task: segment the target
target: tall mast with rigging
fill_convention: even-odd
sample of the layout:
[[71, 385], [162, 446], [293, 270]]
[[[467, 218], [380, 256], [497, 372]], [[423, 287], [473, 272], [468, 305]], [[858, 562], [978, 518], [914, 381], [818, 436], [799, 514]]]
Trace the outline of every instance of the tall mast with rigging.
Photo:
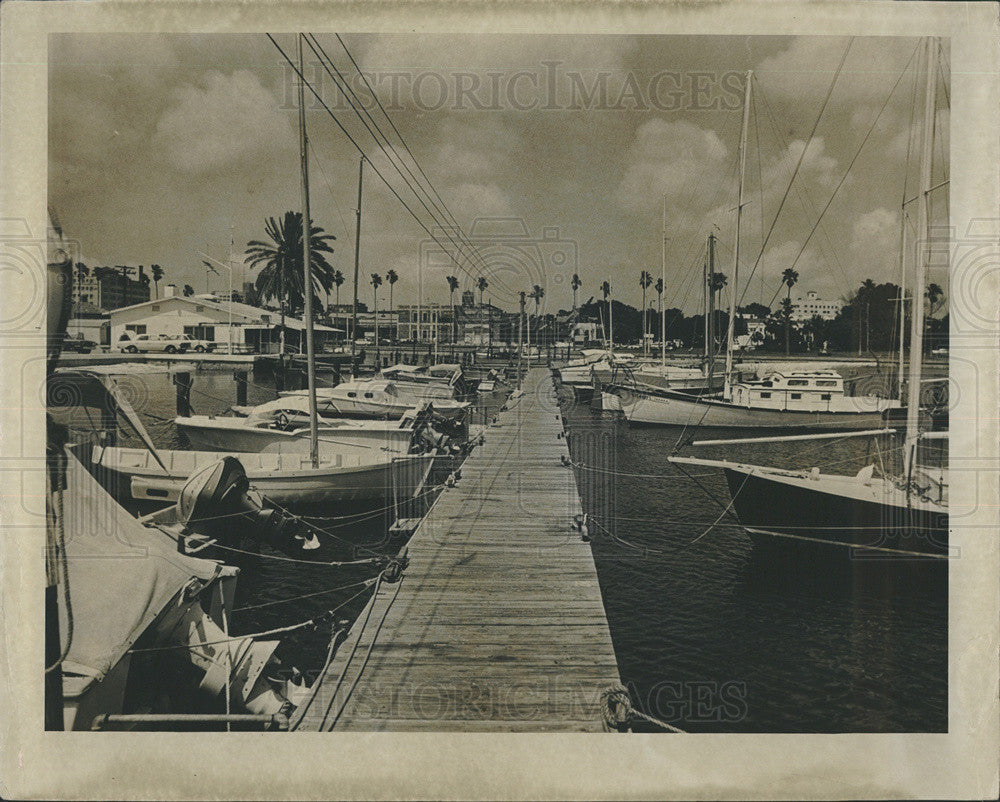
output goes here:
[[921, 364], [923, 347], [925, 271], [929, 254], [929, 220], [928, 201], [931, 188], [931, 167], [935, 119], [938, 41], [930, 36], [926, 43], [926, 86], [921, 151], [918, 203], [918, 250], [914, 268], [915, 274], [911, 293], [912, 303], [909, 367], [909, 382], [907, 398], [907, 419], [904, 454], [912, 455], [919, 436], [919, 417]]
[[364, 155], [362, 155], [359, 164], [355, 243], [353, 287], [353, 300], [351, 324], [351, 352], [352, 374], [356, 374], [357, 369], [356, 360], [356, 349], [358, 305], [358, 293], [361, 223], [362, 205]]
[[661, 235], [662, 244], [661, 249], [661, 271], [660, 300], [661, 334], [661, 366], [665, 368], [666, 364], [666, 339], [665, 316], [665, 308], [662, 302], [662, 292], [666, 286], [665, 275], [666, 253], [666, 194], [663, 199], [661, 226], [662, 230]]
[[306, 343], [307, 373], [310, 428], [310, 458], [313, 469], [318, 467], [318, 430], [313, 319], [311, 255], [311, 221], [309, 199], [308, 166], [304, 94], [305, 81], [303, 64], [302, 33], [297, 36], [298, 64], [300, 78], [298, 90], [300, 155], [302, 198], [303, 288]]
[[733, 282], [730, 296], [726, 346], [726, 362], [724, 383], [724, 399], [731, 400], [731, 376], [733, 365], [734, 325], [739, 282], [739, 256], [742, 210], [744, 203], [744, 183], [746, 159], [746, 149], [751, 98], [753, 71], [748, 71], [746, 75], [746, 83], [739, 155], [739, 174], [738, 197], [736, 212], [736, 226], [733, 267]]

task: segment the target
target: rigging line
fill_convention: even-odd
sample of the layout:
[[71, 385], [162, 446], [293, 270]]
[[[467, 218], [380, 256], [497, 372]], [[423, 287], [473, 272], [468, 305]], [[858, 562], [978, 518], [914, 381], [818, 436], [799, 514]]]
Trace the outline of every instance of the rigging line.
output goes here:
[[383, 626], [390, 610], [399, 593], [406, 575], [400, 575], [392, 595], [388, 601], [381, 618], [372, 636], [361, 665], [350, 688], [347, 692], [343, 703], [331, 724], [330, 729], [332, 731], [346, 708], [350, 698], [357, 686], [366, 667]]
[[320, 567], [348, 567], [377, 564], [383, 560], [379, 558], [368, 558], [350, 561], [311, 561], [257, 552], [214, 543], [213, 547], [231, 552], [244, 554], [257, 558]]
[[[448, 218], [441, 211], [427, 191], [420, 183], [415, 174], [393, 148], [388, 138], [372, 117], [362, 102], [314, 35], [306, 34], [305, 39], [327, 73], [344, 94], [347, 101], [356, 115], [371, 135], [380, 149], [386, 156], [390, 164], [403, 179], [416, 198], [436, 222], [440, 225], [436, 215], [441, 215], [448, 223]], [[483, 272], [487, 269], [483, 257], [468, 243], [462, 240], [462, 234], [458, 233], [459, 238], [465, 248], [469, 248], [472, 252], [473, 256], [478, 258]], [[397, 165], [397, 161], [401, 164], [416, 184], [417, 188], [406, 177]], [[435, 207], [433, 212], [421, 196], [421, 192], [428, 198]], [[336, 78], [330, 71], [331, 66], [336, 73]], [[461, 253], [462, 249], [452, 240]], [[462, 253], [465, 258], [470, 258], [467, 254]], [[365, 121], [366, 116], [372, 125]], [[442, 226], [443, 231], [448, 227]], [[381, 144], [384, 139], [385, 145]], [[341, 83], [337, 82], [339, 77]], [[375, 130], [371, 129], [373, 124]]]
[[270, 33], [265, 34], [303, 83], [324, 108], [330, 117], [359, 153], [369, 164], [371, 168], [425, 233], [437, 244], [438, 244], [455, 265], [470, 278], [474, 278], [470, 272], [431, 231], [375, 165], [368, 158], [364, 150], [333, 113], [327, 104], [312, 85], [299, 70], [296, 64], [285, 52]]
[[[326, 171], [320, 158], [317, 150], [312, 141], [307, 138], [307, 146], [310, 150], [313, 156], [313, 161], [317, 164], [324, 179], [326, 188], [334, 204], [335, 208], [344, 228], [344, 239], [349, 251], [353, 246], [353, 232], [346, 219], [336, 195], [333, 191], [333, 184]], [[338, 250], [336, 255], [340, 257], [340, 251]]]
[[855, 37], [851, 37], [842, 56], [808, 138], [805, 142], [788, 185], [783, 195], [766, 236], [761, 246], [759, 255], [755, 261], [754, 267], [748, 279], [752, 278], [753, 274], [774, 231], [782, 210], [791, 190], [803, 161], [828, 104], [854, 40]]
[[[356, 653], [365, 629], [367, 626], [374, 608], [377, 596], [381, 586], [382, 574], [380, 574], [374, 590], [364, 608], [365, 617], [357, 636], [334, 688], [330, 696], [330, 701], [317, 728], [320, 732], [324, 731], [327, 720], [333, 707], [340, 689]], [[323, 681], [318, 678], [317, 682]]]
[[[758, 94], [763, 101], [767, 119], [776, 138], [781, 144], [786, 151], [790, 144], [785, 138], [778, 125], [776, 118], [762, 87], [758, 84]], [[823, 228], [822, 233], [827, 242], [833, 256], [832, 261], [836, 263], [843, 277], [846, 277], [846, 271], [840, 259], [839, 254], [833, 246], [828, 233]], [[804, 205], [809, 205], [815, 212], [815, 205], [807, 191], [796, 185], [794, 189]], [[758, 261], [762, 256], [771, 233], [762, 245]], [[777, 214], [771, 230], [777, 221]]]
[[259, 604], [235, 608], [232, 612], [241, 612], [260, 609], [305, 599], [360, 587], [362, 589], [345, 601], [345, 604], [350, 601], [360, 596], [366, 588], [370, 587], [376, 583], [377, 578], [371, 578], [362, 581], [319, 591], [280, 599]]
[[900, 83], [908, 71], [914, 57], [918, 51], [919, 44], [914, 50], [909, 59], [890, 90], [847, 168], [802, 245], [791, 265], [794, 268], [826, 213], [832, 204], [838, 192], [845, 182], [853, 167], [878, 124], [884, 111]]
[[[484, 269], [488, 268], [483, 257], [478, 252], [442, 198], [410, 149], [402, 134], [386, 111], [376, 93], [338, 32], [334, 34], [387, 121], [399, 139], [405, 151], [446, 214], [445, 219], [455, 226], [458, 232], [459, 238], [464, 240], [471, 249], [478, 255], [483, 264]], [[312, 38], [318, 42], [313, 33]], [[385, 140], [388, 144], [388, 136]]]

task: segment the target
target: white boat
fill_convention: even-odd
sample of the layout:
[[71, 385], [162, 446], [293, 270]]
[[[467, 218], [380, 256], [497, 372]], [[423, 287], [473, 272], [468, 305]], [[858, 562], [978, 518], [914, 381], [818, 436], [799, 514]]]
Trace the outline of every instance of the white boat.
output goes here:
[[462, 378], [462, 371], [459, 365], [445, 364], [423, 367], [400, 364], [380, 370], [376, 378], [382, 380], [392, 382], [402, 394], [421, 400], [456, 399], [459, 393], [459, 384]]
[[[187, 437], [193, 448], [202, 450], [251, 452], [290, 451], [307, 452], [310, 447], [308, 399], [304, 396], [286, 396], [248, 409], [246, 417], [197, 415], [175, 418], [174, 423]], [[316, 436], [320, 441], [338, 445], [374, 447], [384, 453], [406, 454], [415, 446], [419, 427], [414, 426], [416, 415], [409, 413], [399, 420], [389, 421], [348, 419], [337, 417], [338, 413], [327, 402], [318, 402], [317, 409], [320, 419]]]
[[833, 370], [774, 372], [762, 379], [737, 382], [731, 386], [731, 397], [702, 396], [649, 388], [614, 388], [620, 399], [621, 411], [630, 423], [642, 425], [695, 426], [731, 428], [820, 429], [871, 429], [883, 424], [886, 410], [900, 408], [899, 400], [872, 396], [845, 396], [843, 378]]
[[433, 462], [434, 455], [393, 455], [368, 447], [333, 445], [319, 442], [318, 464], [313, 466], [308, 451], [279, 451], [262, 453], [164, 450], [153, 452], [146, 448], [108, 447], [94, 446], [92, 457], [93, 463], [120, 475], [128, 481], [132, 499], [174, 503], [188, 477], [228, 456], [236, 458], [243, 465], [251, 486], [266, 499], [280, 505], [333, 503], [370, 504], [411, 497], [419, 492]]
[[[425, 404], [428, 400], [403, 392], [392, 382], [377, 379], [348, 381], [332, 388], [316, 388], [317, 406], [322, 406], [339, 416], [388, 419], [399, 419], [418, 406]], [[446, 399], [430, 399], [434, 414], [447, 419], [461, 418], [469, 407], [469, 403]], [[280, 393], [282, 397], [306, 395], [306, 391], [288, 391]]]

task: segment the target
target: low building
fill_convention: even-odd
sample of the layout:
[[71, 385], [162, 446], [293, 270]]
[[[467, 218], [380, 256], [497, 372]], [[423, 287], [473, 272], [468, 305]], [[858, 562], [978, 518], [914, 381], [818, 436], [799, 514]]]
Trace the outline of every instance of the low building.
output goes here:
[[746, 333], [735, 335], [734, 342], [737, 348], [744, 349], [755, 347], [763, 343], [766, 337], [766, 328], [767, 322], [765, 318], [751, 317], [741, 318], [746, 325]]
[[584, 322], [578, 322], [573, 326], [571, 334], [571, 340], [574, 345], [585, 345], [598, 341], [603, 342], [605, 339], [603, 328], [600, 323], [589, 321]]
[[829, 301], [821, 299], [815, 291], [808, 291], [804, 297], [800, 296], [793, 300], [790, 318], [792, 322], [802, 322], [810, 320], [816, 316], [828, 321], [834, 320], [842, 308], [842, 304], [838, 301]]
[[[222, 351], [232, 342], [234, 351], [257, 353], [275, 353], [280, 351], [281, 331], [281, 317], [279, 312], [235, 302], [221, 301], [214, 296], [203, 295], [186, 297], [170, 295], [164, 298], [113, 310], [110, 315], [111, 343], [113, 348], [128, 334], [168, 335], [173, 336], [183, 335], [218, 343]], [[304, 350], [304, 324], [301, 319], [285, 315], [285, 351], [295, 352]], [[343, 339], [344, 330], [315, 323], [314, 330], [317, 348]]]

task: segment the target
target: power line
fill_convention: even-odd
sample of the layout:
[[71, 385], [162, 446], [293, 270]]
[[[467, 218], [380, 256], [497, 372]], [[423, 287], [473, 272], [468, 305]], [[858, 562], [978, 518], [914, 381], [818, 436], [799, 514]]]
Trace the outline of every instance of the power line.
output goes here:
[[[468, 241], [461, 239], [464, 235], [457, 223], [451, 223], [446, 215], [436, 203], [407, 164], [398, 155], [385, 134], [358, 97], [342, 73], [333, 62], [314, 35], [306, 35], [305, 39], [327, 73], [344, 95], [347, 102], [380, 149], [426, 211], [464, 258], [469, 259], [469, 255], [463, 252], [463, 247], [471, 250], [473, 259], [478, 258], [482, 270], [486, 269], [485, 260]], [[453, 227], [458, 231], [461, 244], [457, 243], [448, 232]], [[421, 193], [427, 197], [435, 208], [431, 210]], [[409, 173], [410, 180], [402, 172], [397, 162]], [[448, 225], [442, 225], [437, 216], [443, 217]], [[336, 73], [336, 78], [331, 69]]]
[[444, 251], [460, 270], [471, 278], [473, 277], [467, 268], [459, 262], [449, 250], [433, 233], [407, 203], [382, 173], [370, 160], [362, 147], [338, 119], [320, 95], [299, 69], [295, 63], [281, 47], [270, 33], [265, 34], [299, 78], [320, 103], [337, 126], [359, 153], [369, 164], [376, 174], [425, 233]]

